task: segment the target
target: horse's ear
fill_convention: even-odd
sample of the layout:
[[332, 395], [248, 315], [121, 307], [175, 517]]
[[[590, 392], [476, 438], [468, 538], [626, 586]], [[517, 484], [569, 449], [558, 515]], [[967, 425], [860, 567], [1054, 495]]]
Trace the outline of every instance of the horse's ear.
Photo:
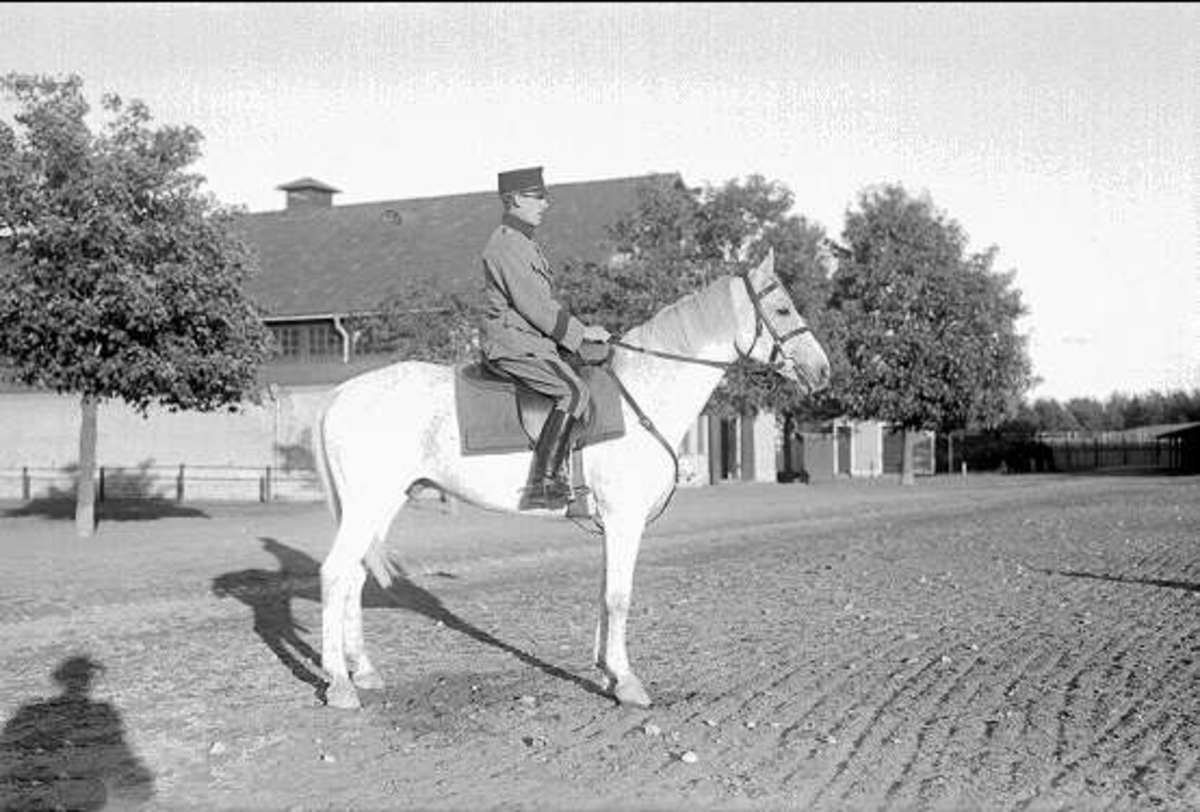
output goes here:
[[775, 257], [773, 247], [769, 247], [768, 252], [766, 256], [755, 270], [755, 274], [772, 274], [774, 271], [774, 261]]

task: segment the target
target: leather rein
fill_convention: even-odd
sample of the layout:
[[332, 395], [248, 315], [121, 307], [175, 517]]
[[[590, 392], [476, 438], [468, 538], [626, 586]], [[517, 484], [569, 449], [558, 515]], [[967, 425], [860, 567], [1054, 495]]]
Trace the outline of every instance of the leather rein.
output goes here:
[[[763, 311], [762, 300], [782, 284], [776, 279], [772, 281], [760, 291], [755, 290], [746, 272], [738, 275], [745, 284], [747, 292], [755, 310], [756, 322], [754, 339], [749, 349], [744, 353], [738, 350], [739, 358], [749, 358], [763, 332], [764, 325], [774, 343], [768, 364], [777, 368], [782, 362], [778, 360], [782, 353], [781, 348], [785, 342], [799, 335], [812, 332], [807, 325], [782, 334]], [[658, 511], [646, 522], [647, 526], [658, 519], [670, 503], [678, 484], [679, 460], [675, 450], [628, 391], [617, 375], [610, 368], [609, 371], [621, 394], [633, 410], [643, 428], [660, 443], [671, 457], [674, 470], [671, 490]], [[607, 342], [612, 346], [677, 362], [713, 367], [726, 371], [733, 367], [737, 362], [723, 362], [686, 356], [629, 344], [618, 339], [611, 339]]]

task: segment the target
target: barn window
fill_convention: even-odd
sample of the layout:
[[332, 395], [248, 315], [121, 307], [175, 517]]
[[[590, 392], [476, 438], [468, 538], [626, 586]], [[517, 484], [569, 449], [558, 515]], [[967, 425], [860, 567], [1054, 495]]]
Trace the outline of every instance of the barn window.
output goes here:
[[298, 357], [301, 352], [301, 330], [297, 327], [272, 327], [278, 355], [282, 357]]
[[336, 356], [341, 354], [341, 336], [328, 325], [315, 325], [309, 328], [309, 354], [315, 356]]

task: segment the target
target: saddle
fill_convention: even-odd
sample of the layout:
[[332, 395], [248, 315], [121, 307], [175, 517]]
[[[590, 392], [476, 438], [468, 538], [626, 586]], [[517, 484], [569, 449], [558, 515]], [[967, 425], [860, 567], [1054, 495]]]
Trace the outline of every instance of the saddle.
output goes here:
[[[554, 403], [552, 399], [535, 391], [484, 361], [455, 366], [456, 407], [460, 430], [462, 453], [467, 456], [532, 450]], [[588, 385], [591, 396], [588, 410], [581, 420], [572, 440], [573, 450], [623, 436], [625, 432], [620, 391], [607, 366], [572, 363], [573, 368]]]

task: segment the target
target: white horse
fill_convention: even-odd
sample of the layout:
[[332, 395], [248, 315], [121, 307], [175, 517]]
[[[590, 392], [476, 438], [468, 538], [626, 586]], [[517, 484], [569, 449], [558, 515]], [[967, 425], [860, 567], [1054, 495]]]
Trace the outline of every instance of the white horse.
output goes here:
[[[774, 272], [772, 253], [749, 273], [721, 277], [664, 309], [616, 343], [610, 367], [624, 387], [625, 435], [582, 449], [583, 468], [604, 533], [604, 567], [593, 661], [606, 674], [606, 690], [621, 703], [647, 707], [651, 700], [630, 666], [625, 643], [635, 563], [645, 525], [674, 491], [676, 471], [674, 452], [727, 369], [740, 355], [767, 363], [812, 394], [827, 385], [829, 360]], [[321, 568], [322, 616], [322, 665], [330, 680], [325, 699], [332, 708], [359, 708], [357, 689], [380, 689], [384, 683], [364, 651], [361, 596], [368, 568], [386, 589], [396, 571], [384, 551], [384, 539], [412, 484], [423, 480], [468, 503], [515, 513], [533, 452], [463, 456], [455, 404], [454, 368], [409, 360], [366, 373], [339, 385], [313, 430], [315, 458], [339, 529]], [[564, 516], [561, 510], [536, 512], [550, 516]]]

